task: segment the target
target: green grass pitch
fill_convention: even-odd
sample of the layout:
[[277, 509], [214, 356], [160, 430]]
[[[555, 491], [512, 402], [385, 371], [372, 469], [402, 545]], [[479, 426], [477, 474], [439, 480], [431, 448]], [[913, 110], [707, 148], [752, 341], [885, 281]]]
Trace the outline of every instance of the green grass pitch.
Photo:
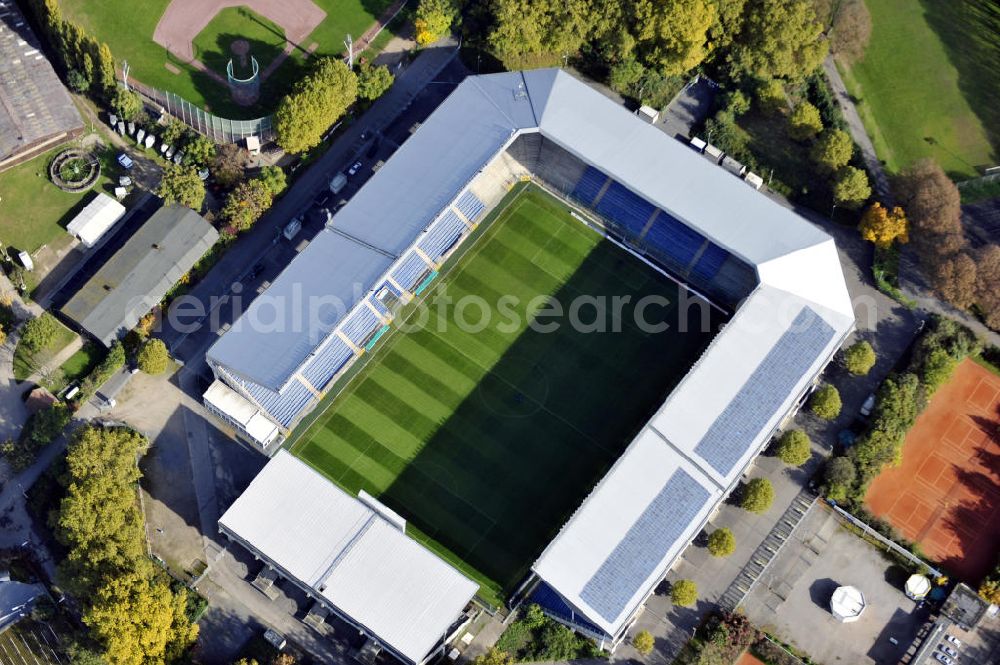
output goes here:
[[[293, 452], [353, 494], [364, 488], [408, 519], [408, 531], [481, 583], [481, 597], [496, 603], [512, 588], [703, 350], [724, 317], [714, 311], [710, 332], [677, 333], [673, 324], [679, 286], [570, 216], [566, 206], [537, 188], [512, 194], [481, 228], [485, 232], [463, 244], [464, 255], [449, 262], [435, 286], [421, 296], [430, 306], [430, 324], [417, 330], [394, 328], [338, 395], [330, 397], [292, 443]], [[538, 320], [562, 323], [555, 332], [537, 332], [528, 326], [526, 302], [539, 295], [553, 296], [566, 307], [578, 296], [632, 296], [621, 310], [621, 332], [575, 331], [566, 318]], [[463, 331], [451, 321], [445, 330], [437, 326], [438, 303], [445, 293], [456, 301], [474, 295], [489, 303], [492, 322], [479, 332]], [[671, 329], [662, 333], [642, 332], [635, 324], [634, 305], [641, 297], [663, 295], [672, 304], [647, 308], [646, 320], [671, 322]], [[497, 307], [503, 295], [519, 299], [520, 326], [502, 326], [510, 320]], [[411, 302], [399, 320], [417, 321], [419, 312]], [[465, 321], [480, 322], [480, 308], [468, 307]], [[594, 308], [584, 308], [579, 320], [594, 322]]]
[[1000, 157], [1000, 55], [1000, 10], [994, 0], [866, 0], [873, 22], [872, 38], [861, 61], [841, 71], [878, 154], [890, 171], [897, 171], [923, 157], [933, 157], [954, 179], [977, 177], [980, 168], [995, 165]]

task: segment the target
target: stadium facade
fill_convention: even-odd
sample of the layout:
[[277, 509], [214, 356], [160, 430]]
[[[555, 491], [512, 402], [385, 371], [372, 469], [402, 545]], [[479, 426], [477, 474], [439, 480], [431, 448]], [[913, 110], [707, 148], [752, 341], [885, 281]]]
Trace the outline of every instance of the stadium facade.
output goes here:
[[[794, 413], [855, 323], [834, 240], [811, 224], [561, 70], [549, 69], [468, 77], [206, 354], [217, 380], [204, 399], [206, 407], [264, 452], [271, 453], [353, 362], [376, 344], [391, 322], [394, 304], [415, 297], [436, 275], [440, 265], [518, 180], [531, 179], [578, 207], [580, 217], [634, 253], [735, 314], [673, 392], [534, 564], [531, 596], [552, 616], [611, 649], [621, 641], [647, 598], [779, 427]], [[275, 303], [306, 303], [311, 297], [324, 303], [303, 323], [300, 310]]]

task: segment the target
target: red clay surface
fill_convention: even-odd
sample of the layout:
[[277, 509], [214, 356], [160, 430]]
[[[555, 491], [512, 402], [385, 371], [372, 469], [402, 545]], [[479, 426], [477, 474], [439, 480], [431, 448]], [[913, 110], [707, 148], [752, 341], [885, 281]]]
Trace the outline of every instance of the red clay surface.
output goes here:
[[736, 662], [734, 665], [767, 665], [765, 663], [750, 653], [745, 651]]
[[1000, 516], [1000, 377], [968, 359], [960, 363], [950, 381], [938, 390], [905, 439], [902, 465], [884, 470], [872, 483], [866, 497], [866, 504], [872, 513], [890, 522], [907, 539], [918, 543], [928, 557], [941, 563], [950, 574], [974, 585], [995, 565], [998, 542], [997, 521]]

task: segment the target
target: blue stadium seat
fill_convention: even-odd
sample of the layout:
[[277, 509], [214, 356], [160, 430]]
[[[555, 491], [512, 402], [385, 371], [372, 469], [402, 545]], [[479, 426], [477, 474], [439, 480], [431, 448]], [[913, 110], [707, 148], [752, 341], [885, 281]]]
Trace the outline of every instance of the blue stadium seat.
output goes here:
[[404, 258], [395, 269], [392, 274], [393, 279], [403, 287], [412, 291], [423, 279], [430, 270], [426, 262], [415, 252], [411, 251]]
[[422, 251], [435, 260], [439, 259], [458, 241], [468, 228], [453, 210], [449, 210], [436, 221], [427, 231], [418, 245]]
[[313, 393], [298, 380], [294, 378], [279, 392], [252, 382], [239, 379], [227, 373], [227, 375], [235, 384], [240, 386], [250, 394], [271, 417], [286, 427], [301, 413], [313, 398]]
[[576, 185], [570, 196], [587, 206], [591, 206], [599, 193], [608, 179], [608, 176], [599, 170], [588, 165], [581, 178]]
[[338, 335], [332, 335], [325, 344], [308, 362], [302, 370], [303, 377], [314, 387], [319, 390], [323, 390], [332, 379], [354, 355], [352, 350]]
[[656, 208], [647, 201], [632, 192], [617, 182], [613, 182], [608, 188], [597, 204], [596, 208], [597, 212], [619, 225], [627, 236], [637, 237], [641, 235]]
[[350, 314], [346, 321], [342, 325], [341, 330], [350, 340], [359, 346], [363, 346], [368, 340], [383, 324], [368, 307], [363, 304], [359, 303]]
[[485, 204], [481, 201], [470, 191], [466, 191], [459, 199], [456, 204], [457, 209], [469, 220], [475, 222], [483, 213], [485, 209]]
[[661, 209], [653, 224], [643, 239], [647, 248], [651, 253], [663, 255], [674, 261], [681, 270], [686, 270], [699, 250], [706, 243], [706, 238]]
[[709, 243], [693, 268], [691, 274], [692, 279], [698, 282], [707, 283], [716, 275], [724, 263], [730, 256], [729, 252], [713, 243]]

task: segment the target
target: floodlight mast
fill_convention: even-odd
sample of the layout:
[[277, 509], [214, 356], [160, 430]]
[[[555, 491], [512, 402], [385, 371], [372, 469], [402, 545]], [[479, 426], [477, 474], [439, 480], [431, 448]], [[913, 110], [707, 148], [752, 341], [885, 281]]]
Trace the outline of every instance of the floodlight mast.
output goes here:
[[345, 39], [344, 43], [347, 48], [348, 53], [347, 62], [349, 68], [353, 69], [354, 61], [353, 41], [352, 37], [349, 33]]
[[129, 65], [127, 60], [123, 60], [122, 71], [122, 78], [124, 87], [127, 92], [129, 90], [128, 81], [128, 77], [130, 69]]

